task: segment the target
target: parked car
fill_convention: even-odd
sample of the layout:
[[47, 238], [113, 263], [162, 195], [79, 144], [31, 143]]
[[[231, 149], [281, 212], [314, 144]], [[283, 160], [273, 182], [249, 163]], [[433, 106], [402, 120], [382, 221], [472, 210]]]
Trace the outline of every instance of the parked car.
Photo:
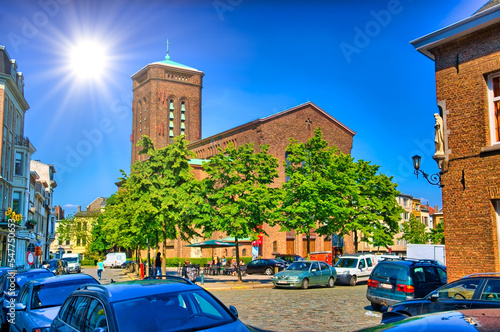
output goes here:
[[374, 332], [378, 331], [403, 332], [442, 331], [461, 332], [485, 332], [500, 331], [500, 313], [498, 309], [465, 309], [421, 315], [422, 316], [411, 317], [395, 322], [387, 324], [383, 324], [373, 327], [361, 330], [358, 332]]
[[384, 306], [390, 306], [400, 302], [415, 298], [422, 298], [439, 287], [447, 283], [447, 279], [446, 268], [439, 264], [425, 260], [401, 259], [403, 260], [385, 260], [378, 263], [369, 278], [366, 296], [371, 303], [372, 309], [379, 310]]
[[183, 278], [169, 276], [168, 279], [141, 280], [103, 285], [84, 285], [69, 295], [51, 325], [51, 332], [74, 331], [105, 331], [109, 332], [164, 331], [252, 331], [253, 329], [244, 325], [238, 318], [237, 310], [232, 306], [228, 308], [209, 292]]
[[50, 327], [52, 321], [56, 315], [67, 296], [73, 291], [83, 284], [99, 284], [97, 280], [91, 276], [84, 274], [68, 275], [46, 277], [32, 280], [27, 282], [21, 289], [15, 305], [15, 324], [11, 324], [10, 331], [47, 331]]
[[292, 254], [275, 254], [275, 258], [277, 259], [281, 259], [287, 262], [287, 265], [289, 265], [294, 262], [296, 261], [300, 261], [304, 260], [304, 258], [298, 255]]
[[273, 259], [257, 259], [253, 260], [246, 265], [246, 270], [247, 274], [259, 274], [274, 275], [276, 267], [280, 271], [286, 269], [286, 264], [280, 261]]
[[137, 263], [133, 260], [127, 260], [121, 264], [121, 268], [124, 269], [129, 269], [131, 265], [135, 265]]
[[272, 281], [275, 287], [298, 288], [306, 289], [310, 286], [315, 285], [325, 285], [329, 287], [333, 287], [337, 276], [336, 269], [322, 261], [316, 261], [304, 260], [293, 263], [283, 271], [277, 273], [273, 276]]
[[81, 271], [81, 254], [68, 253], [64, 253], [66, 254], [63, 254], [62, 260], [68, 262], [69, 267], [69, 271], [72, 272], [80, 273]]
[[60, 275], [63, 274], [63, 265], [62, 260], [58, 259], [50, 259], [52, 260], [43, 261], [42, 266], [42, 267], [47, 269], [52, 272], [56, 275]]
[[338, 276], [337, 282], [344, 284], [348, 284], [352, 286], [356, 285], [359, 281], [367, 281], [373, 269], [377, 262], [374, 254], [368, 254], [361, 253], [357, 254], [342, 255], [334, 266], [337, 272]]
[[8, 316], [7, 314], [10, 308], [14, 306], [15, 300], [21, 288], [27, 281], [38, 278], [50, 276], [54, 276], [53, 273], [46, 269], [32, 269], [24, 271], [11, 270], [4, 274], [0, 278], [0, 302], [1, 318], [0, 327], [2, 331], [6, 331], [9, 326], [9, 321], [12, 321], [14, 317]]
[[400, 302], [388, 308], [387, 312], [383, 316], [382, 321], [384, 322], [402, 319], [401, 314], [405, 317], [418, 315], [435, 312], [459, 309], [498, 308], [500, 309], [500, 273], [486, 273], [482, 274], [472, 274], [447, 284], [433, 291], [423, 298]]
[[104, 267], [110, 267], [114, 268], [115, 267], [119, 267], [127, 260], [126, 257], [126, 253], [122, 253], [119, 252], [115, 253], [108, 253], [103, 263]]

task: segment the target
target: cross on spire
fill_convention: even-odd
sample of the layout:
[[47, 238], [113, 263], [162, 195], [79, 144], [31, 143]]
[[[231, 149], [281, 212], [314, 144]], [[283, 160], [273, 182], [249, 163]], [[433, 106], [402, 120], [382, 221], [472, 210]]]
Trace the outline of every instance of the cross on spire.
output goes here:
[[167, 44], [167, 54], [165, 58], [167, 60], [171, 59], [170, 58], [169, 53], [169, 45], [171, 45], [171, 42], [170, 44], [167, 37], [167, 41], [163, 43]]

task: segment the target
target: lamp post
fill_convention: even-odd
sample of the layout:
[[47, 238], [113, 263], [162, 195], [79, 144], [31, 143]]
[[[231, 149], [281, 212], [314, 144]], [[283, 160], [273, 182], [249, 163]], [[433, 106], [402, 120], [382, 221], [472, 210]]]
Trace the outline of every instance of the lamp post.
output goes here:
[[421, 156], [417, 155], [416, 155], [412, 157], [414, 169], [414, 173], [418, 179], [419, 172], [422, 173], [423, 177], [432, 185], [437, 185], [441, 188], [445, 186], [441, 184], [441, 176], [442, 172], [437, 173], [430, 175], [426, 173], [422, 170], [420, 169], [421, 161]]

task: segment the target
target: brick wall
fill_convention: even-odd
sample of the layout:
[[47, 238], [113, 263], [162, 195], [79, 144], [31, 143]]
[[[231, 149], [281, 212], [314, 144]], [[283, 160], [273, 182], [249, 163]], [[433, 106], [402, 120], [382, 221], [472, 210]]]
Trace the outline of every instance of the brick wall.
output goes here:
[[443, 211], [445, 223], [446, 255], [449, 277], [450, 281], [470, 273], [500, 271], [496, 218], [490, 188], [500, 188], [500, 150], [485, 152], [484, 147], [491, 147], [488, 96], [487, 75], [500, 71], [500, 24], [491, 27], [458, 39], [431, 50], [435, 57], [437, 102], [444, 107], [444, 115], [447, 139], [448, 166], [442, 177]]

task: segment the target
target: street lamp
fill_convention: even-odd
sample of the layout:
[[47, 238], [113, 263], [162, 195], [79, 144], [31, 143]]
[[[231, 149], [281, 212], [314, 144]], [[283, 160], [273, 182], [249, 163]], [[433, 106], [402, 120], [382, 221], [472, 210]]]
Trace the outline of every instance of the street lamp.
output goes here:
[[442, 172], [436, 173], [429, 176], [429, 175], [422, 170], [420, 169], [421, 161], [421, 156], [417, 155], [416, 155], [412, 157], [414, 169], [415, 169], [414, 173], [418, 179], [419, 172], [422, 173], [423, 177], [432, 185], [437, 185], [441, 188], [445, 186], [441, 184], [441, 176]]

